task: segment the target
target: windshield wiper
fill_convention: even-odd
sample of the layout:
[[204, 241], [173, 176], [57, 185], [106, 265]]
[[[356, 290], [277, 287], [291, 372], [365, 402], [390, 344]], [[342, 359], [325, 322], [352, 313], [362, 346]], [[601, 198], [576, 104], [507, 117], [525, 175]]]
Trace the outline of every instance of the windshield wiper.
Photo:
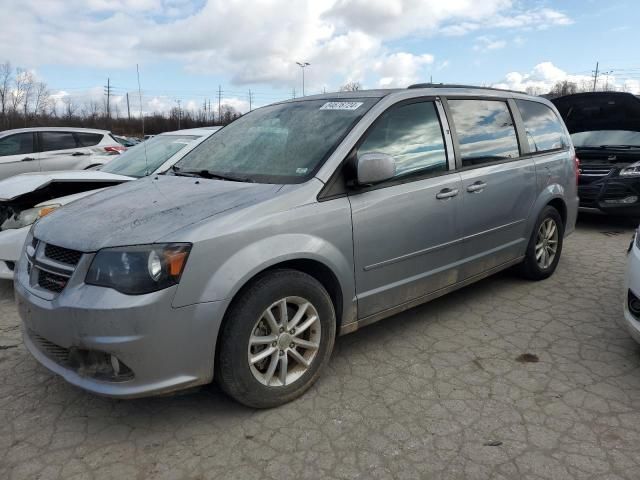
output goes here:
[[575, 148], [577, 149], [588, 150], [594, 150], [617, 149], [636, 149], [640, 148], [640, 145], [602, 145], [598, 146], [579, 146]]
[[200, 170], [181, 170], [181, 168], [175, 165], [171, 167], [174, 175], [180, 176], [195, 177], [210, 179], [217, 179], [229, 181], [241, 182], [250, 183], [254, 183], [253, 179], [247, 177], [243, 177], [226, 174], [222, 174], [216, 173], [206, 169]]

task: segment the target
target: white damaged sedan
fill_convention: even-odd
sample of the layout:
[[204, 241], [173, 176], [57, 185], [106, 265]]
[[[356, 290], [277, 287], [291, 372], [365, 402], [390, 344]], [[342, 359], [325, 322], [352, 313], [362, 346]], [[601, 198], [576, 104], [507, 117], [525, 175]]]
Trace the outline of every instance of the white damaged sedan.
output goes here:
[[621, 321], [621, 325], [628, 330], [631, 336], [640, 344], [640, 228], [635, 234], [633, 239], [629, 247], [625, 278], [624, 303], [624, 315]]
[[62, 206], [103, 189], [152, 174], [156, 174], [166, 171], [193, 148], [217, 131], [219, 127], [191, 129], [163, 133], [129, 149], [115, 160], [97, 170], [47, 172], [25, 173], [0, 181], [0, 279], [12, 279], [15, 265], [23, 246], [30, 227], [35, 221]]

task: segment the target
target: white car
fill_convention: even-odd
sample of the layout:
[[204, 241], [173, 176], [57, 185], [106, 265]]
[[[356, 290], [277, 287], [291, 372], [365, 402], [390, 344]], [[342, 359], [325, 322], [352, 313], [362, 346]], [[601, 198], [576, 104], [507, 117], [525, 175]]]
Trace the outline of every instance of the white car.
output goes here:
[[622, 326], [628, 330], [630, 334], [636, 341], [640, 343], [640, 229], [636, 233], [629, 248], [625, 278], [624, 311], [624, 315], [621, 321]]
[[80, 170], [107, 163], [120, 153], [127, 149], [112, 136], [109, 131], [92, 129], [57, 127], [39, 127], [9, 130], [0, 132], [0, 180], [22, 173], [46, 171], [69, 170]]
[[216, 129], [190, 129], [160, 134], [130, 149], [113, 161], [97, 170], [30, 173], [19, 175], [0, 181], [0, 279], [13, 279], [13, 270], [31, 225], [37, 220], [61, 206], [105, 188], [146, 176], [164, 172], [179, 160], [194, 147], [215, 133]]

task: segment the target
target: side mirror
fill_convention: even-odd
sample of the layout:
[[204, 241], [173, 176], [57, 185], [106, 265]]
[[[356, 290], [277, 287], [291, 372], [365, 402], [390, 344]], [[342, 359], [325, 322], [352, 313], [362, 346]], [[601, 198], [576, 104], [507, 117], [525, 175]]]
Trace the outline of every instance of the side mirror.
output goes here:
[[391, 155], [384, 153], [371, 152], [357, 156], [357, 183], [360, 185], [368, 185], [378, 183], [393, 178], [396, 173], [396, 166], [395, 161]]

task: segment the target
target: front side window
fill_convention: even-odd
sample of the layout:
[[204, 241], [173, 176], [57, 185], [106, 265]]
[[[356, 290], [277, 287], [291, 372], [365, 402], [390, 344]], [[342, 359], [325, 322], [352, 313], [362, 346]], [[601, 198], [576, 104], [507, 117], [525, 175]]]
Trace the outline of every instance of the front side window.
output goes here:
[[130, 148], [115, 159], [104, 166], [100, 170], [104, 172], [134, 177], [139, 178], [151, 174], [170, 158], [191, 144], [191, 143], [200, 136], [192, 135], [157, 135], [142, 143]]
[[382, 114], [368, 134], [358, 150], [358, 154], [369, 153], [384, 153], [392, 156], [396, 163], [396, 177], [419, 172], [437, 172], [447, 170], [447, 159], [442, 131], [437, 111], [433, 102], [419, 102], [394, 107]]
[[448, 100], [459, 143], [463, 167], [467, 167], [502, 160], [516, 158], [520, 155], [515, 128], [511, 114], [506, 102], [491, 100]]
[[49, 151], [70, 149], [74, 149], [77, 147], [75, 139], [71, 132], [56, 132], [52, 131], [50, 132], [41, 132], [40, 135], [42, 151]]
[[565, 134], [561, 124], [557, 116], [550, 108], [543, 104], [538, 102], [523, 100], [516, 100], [517, 106], [521, 114], [524, 125], [530, 152], [542, 152], [565, 148], [566, 146]]
[[0, 156], [21, 155], [34, 153], [33, 142], [33, 133], [20, 133], [18, 134], [10, 135], [0, 139]]
[[324, 162], [355, 124], [379, 99], [375, 98], [342, 99], [305, 100], [266, 106], [244, 115], [219, 131], [190, 152], [175, 165], [176, 171], [180, 174], [192, 173], [232, 176], [236, 178], [265, 183], [302, 183]]

